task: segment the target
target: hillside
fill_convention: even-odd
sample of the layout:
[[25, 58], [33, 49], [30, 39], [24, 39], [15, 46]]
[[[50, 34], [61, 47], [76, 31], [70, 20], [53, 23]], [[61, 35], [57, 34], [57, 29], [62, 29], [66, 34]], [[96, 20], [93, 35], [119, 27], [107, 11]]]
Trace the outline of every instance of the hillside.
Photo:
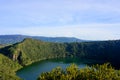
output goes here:
[[44, 41], [47, 42], [61, 42], [59, 43], [64, 42], [83, 42], [87, 40], [83, 40], [72, 37], [49, 37], [37, 36], [33, 36], [19, 35], [0, 35], [0, 44], [12, 44], [23, 41], [25, 38], [31, 38]]
[[33, 62], [45, 59], [53, 58], [68, 57], [90, 58], [96, 60], [103, 60], [105, 62], [109, 62], [116, 65], [116, 64], [119, 65], [120, 58], [120, 42], [119, 40], [111, 41], [104, 41], [90, 42], [86, 42], [80, 43], [76, 42], [72, 43], [59, 43], [45, 42], [38, 40], [36, 40], [28, 38], [26, 39], [25, 39], [21, 42], [1, 49], [0, 52], [9, 57], [13, 60], [16, 61], [18, 61], [20, 64], [25, 65], [31, 64]]
[[25, 38], [25, 40], [21, 42], [7, 47], [2, 49], [1, 52], [2, 50], [2, 54], [3, 53], [11, 58], [15, 61], [17, 61], [23, 65], [31, 64], [32, 62], [45, 59], [59, 57], [63, 57], [64, 53], [63, 55], [64, 52], [62, 51], [66, 51], [64, 49], [64, 45], [60, 43], [55, 43], [45, 42], [37, 40], [35, 40], [27, 38], [26, 40]]
[[0, 80], [20, 80], [20, 78], [15, 75], [16, 73], [14, 72], [22, 67], [22, 66], [16, 62], [13, 61], [7, 57], [1, 54], [0, 55]]

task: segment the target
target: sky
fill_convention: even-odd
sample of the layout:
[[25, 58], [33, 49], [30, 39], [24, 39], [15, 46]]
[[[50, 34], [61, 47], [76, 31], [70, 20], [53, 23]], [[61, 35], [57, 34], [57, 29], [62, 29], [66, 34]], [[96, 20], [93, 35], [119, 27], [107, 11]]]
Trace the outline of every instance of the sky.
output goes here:
[[113, 40], [120, 39], [120, 0], [0, 0], [0, 35], [17, 34], [27, 35], [36, 36], [58, 37], [74, 37], [82, 39], [91, 40]]

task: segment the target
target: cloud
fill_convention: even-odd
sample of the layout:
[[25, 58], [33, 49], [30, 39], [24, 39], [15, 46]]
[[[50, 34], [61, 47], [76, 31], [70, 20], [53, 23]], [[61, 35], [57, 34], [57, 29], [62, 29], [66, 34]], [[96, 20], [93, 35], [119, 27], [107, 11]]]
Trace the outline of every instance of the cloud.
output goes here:
[[63, 36], [68, 37], [76, 37], [82, 39], [97, 40], [103, 40], [116, 39], [120, 39], [120, 35], [116, 35], [116, 34], [120, 34], [119, 29], [120, 31], [120, 24], [82, 24], [82, 25], [81, 24], [77, 25], [73, 25], [57, 26], [43, 26], [45, 27], [37, 26], [31, 26], [22, 28], [18, 27], [17, 27], [13, 29], [11, 28], [7, 29], [3, 29], [0, 33], [1, 35], [3, 31], [5, 33], [6, 31], [6, 34], [22, 34], [31, 35], [46, 36], [51, 37], [49, 36], [53, 37], [57, 37], [55, 36], [59, 37]]
[[0, 2], [0, 27], [2, 31], [1, 30], [0, 34], [17, 34], [15, 33], [32, 35], [49, 36], [71, 36], [86, 39], [94, 39], [92, 40], [99, 39], [116, 39], [120, 38], [120, 36], [115, 34], [120, 34], [119, 30], [120, 30], [119, 25], [120, 27], [120, 0], [2, 0]]
[[[33, 23], [39, 26], [39, 22], [41, 24], [46, 24], [46, 25], [51, 23], [52, 24], [64, 24], [77, 23], [75, 24], [84, 23], [111, 23], [111, 22], [115, 23], [119, 23], [120, 19], [119, 17], [120, 15], [120, 4], [119, 6], [120, 1], [118, 0], [102, 0], [98, 1], [94, 0], [73, 0], [59, 0], [61, 1], [51, 0], [52, 1], [46, 0], [43, 1], [39, 0], [19, 0], [13, 0], [8, 4], [7, 2], [3, 4], [1, 2], [1, 6], [0, 9], [1, 13], [0, 17], [1, 17], [0, 21], [3, 21], [4, 19], [4, 23], [9, 23], [10, 20], [12, 24], [10, 25], [14, 25], [14, 20], [16, 24], [21, 22], [21, 24], [25, 25], [24, 21], [25, 22]], [[27, 24], [30, 25], [32, 24]], [[9, 0], [8, 1], [9, 3]], [[6, 17], [8, 18], [5, 18]]]

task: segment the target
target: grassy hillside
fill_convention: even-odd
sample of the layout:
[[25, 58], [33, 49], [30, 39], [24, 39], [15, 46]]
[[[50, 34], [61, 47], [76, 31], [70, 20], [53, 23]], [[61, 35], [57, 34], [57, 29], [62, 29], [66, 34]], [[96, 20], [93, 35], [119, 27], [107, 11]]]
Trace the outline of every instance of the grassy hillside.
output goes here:
[[17, 63], [18, 62], [13, 62], [12, 60], [5, 56], [1, 54], [0, 55], [0, 80], [20, 80], [20, 78], [15, 75], [15, 71], [21, 68], [22, 66]]

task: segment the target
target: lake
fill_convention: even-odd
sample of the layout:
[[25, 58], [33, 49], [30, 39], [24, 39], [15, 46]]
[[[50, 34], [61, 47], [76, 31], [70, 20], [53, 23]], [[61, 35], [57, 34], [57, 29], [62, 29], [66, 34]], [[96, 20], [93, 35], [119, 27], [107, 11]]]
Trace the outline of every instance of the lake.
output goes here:
[[[62, 58], [58, 59], [53, 59], [40, 61], [32, 64], [23, 68], [18, 71], [17, 70], [17, 75], [23, 79], [26, 80], [36, 80], [39, 75], [43, 72], [51, 71], [52, 69], [57, 67], [60, 66], [64, 69], [68, 66], [73, 63], [77, 64], [80, 68], [84, 68], [86, 65], [90, 66], [90, 65], [98, 63], [98, 61], [91, 60], [89, 59], [85, 59], [71, 58]], [[99, 63], [102, 63], [100, 60]]]

